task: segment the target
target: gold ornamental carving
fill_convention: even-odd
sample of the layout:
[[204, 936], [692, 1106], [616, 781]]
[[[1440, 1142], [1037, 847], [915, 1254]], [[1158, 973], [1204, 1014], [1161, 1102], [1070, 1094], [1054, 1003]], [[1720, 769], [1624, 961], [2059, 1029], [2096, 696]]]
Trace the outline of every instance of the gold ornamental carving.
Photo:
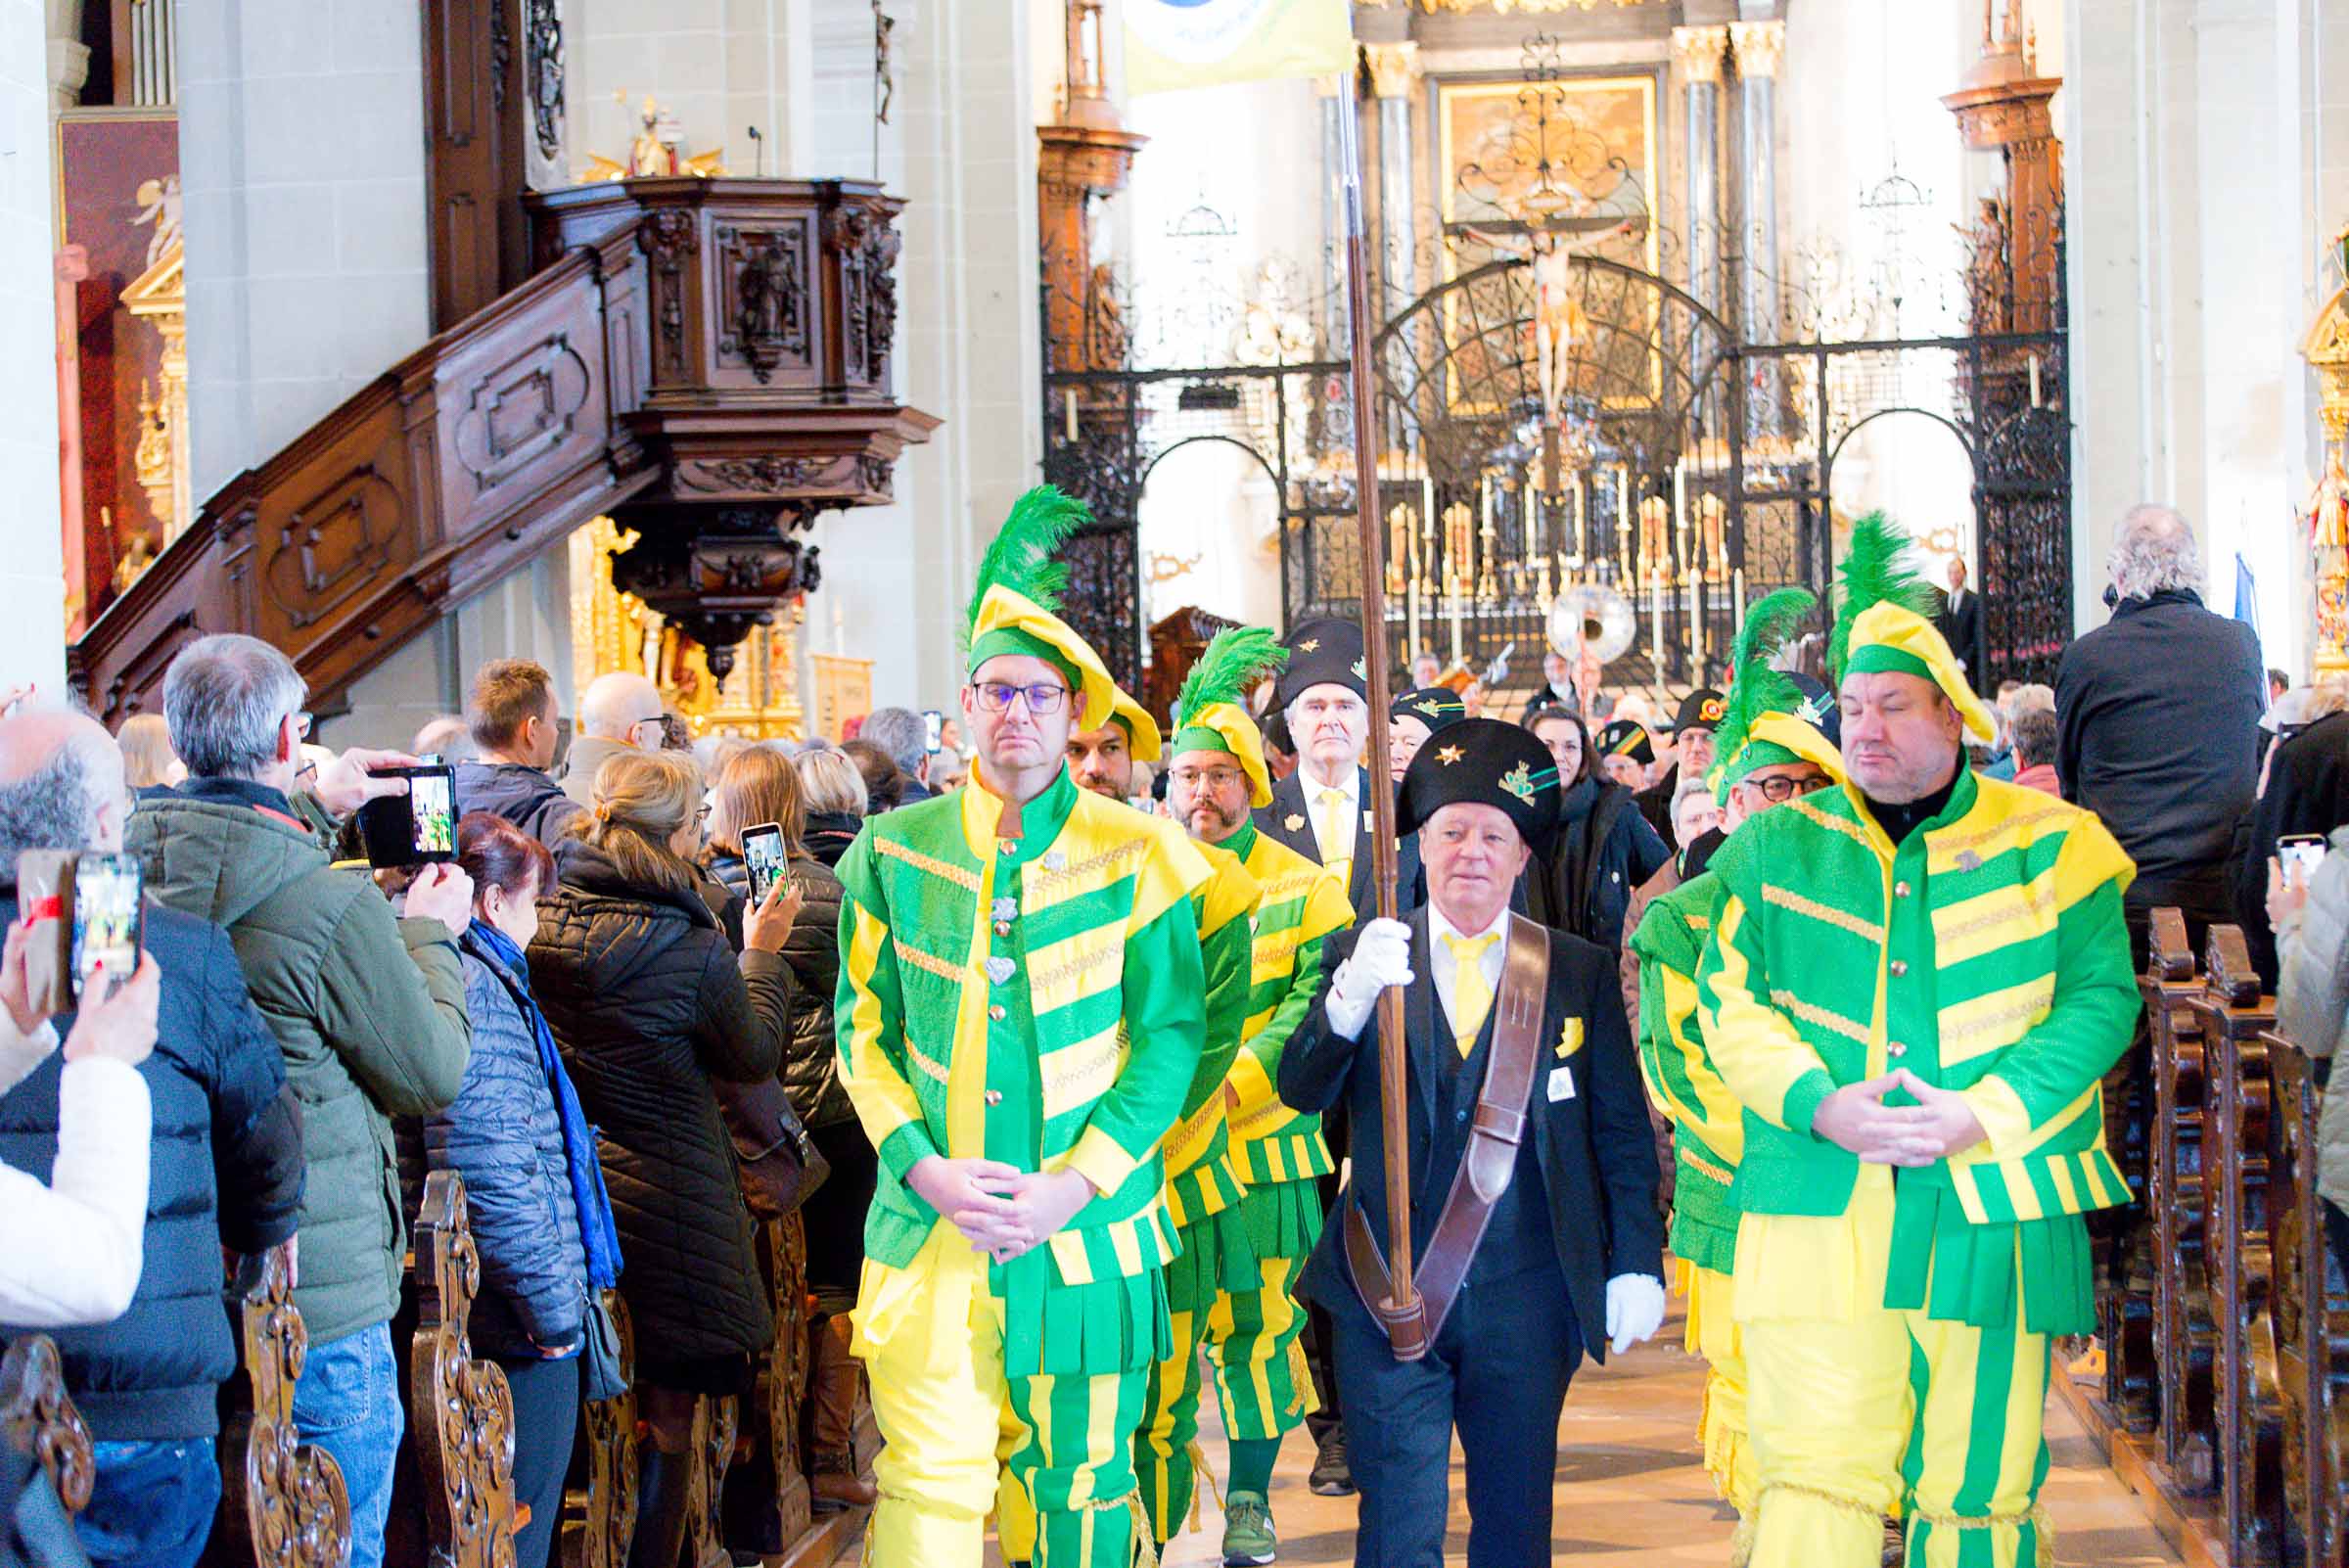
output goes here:
[[1729, 32], [1727, 26], [1695, 27], [1682, 26], [1673, 29], [1671, 44], [1673, 63], [1686, 82], [1717, 84], [1723, 79], [1725, 60], [1729, 48]]
[[1784, 48], [1784, 23], [1779, 21], [1730, 23], [1728, 28], [1739, 74], [1748, 79], [1776, 77], [1782, 64]]
[[141, 386], [139, 437], [133, 450], [136, 477], [162, 528], [162, 542], [166, 545], [184, 530], [194, 516], [189, 410], [183, 246], [174, 237], [148, 267], [122, 290], [118, 301], [131, 315], [153, 326], [161, 341], [159, 386]]
[[[2349, 442], [2349, 286], [2334, 290], [2304, 338], [2300, 350], [2318, 376], [2321, 417], [2326, 435], [2325, 468], [2300, 517], [2313, 557], [2316, 624], [2315, 672], [2320, 677], [2349, 670], [2349, 475], [2343, 474], [2344, 448]], [[2335, 254], [2349, 264], [2349, 226], [2334, 239]]]
[[1405, 41], [1394, 43], [1364, 45], [1363, 50], [1371, 75], [1374, 95], [1380, 99], [1406, 98], [1415, 90], [1422, 76], [1417, 42]]

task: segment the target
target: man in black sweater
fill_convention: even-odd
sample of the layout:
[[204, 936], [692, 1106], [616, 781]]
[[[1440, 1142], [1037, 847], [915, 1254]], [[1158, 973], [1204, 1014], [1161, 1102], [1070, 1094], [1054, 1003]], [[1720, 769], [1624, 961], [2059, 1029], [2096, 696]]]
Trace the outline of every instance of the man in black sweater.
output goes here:
[[[142, 1274], [128, 1311], [109, 1325], [57, 1331], [69, 1393], [96, 1438], [96, 1485], [75, 1528], [94, 1565], [190, 1568], [206, 1545], [222, 1492], [215, 1447], [218, 1388], [237, 1362], [222, 1294], [222, 1249], [247, 1256], [293, 1244], [305, 1177], [298, 1112], [287, 1093], [277, 1041], [251, 1000], [229, 937], [217, 925], [148, 902], [143, 937], [162, 975], [157, 1047], [140, 1067], [153, 1104], [152, 1169]], [[15, 920], [17, 857], [29, 849], [118, 852], [128, 804], [119, 751], [97, 723], [69, 713], [38, 713], [0, 720], [0, 916]], [[61, 1064], [54, 1052], [39, 1062], [7, 1064], [24, 1076], [0, 1095], [0, 1157], [19, 1168], [46, 1170], [57, 1155]]]

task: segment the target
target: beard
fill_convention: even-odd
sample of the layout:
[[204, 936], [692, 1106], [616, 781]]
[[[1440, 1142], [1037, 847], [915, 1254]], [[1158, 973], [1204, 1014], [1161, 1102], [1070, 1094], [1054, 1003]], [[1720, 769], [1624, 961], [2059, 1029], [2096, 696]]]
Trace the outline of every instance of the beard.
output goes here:
[[1229, 811], [1219, 802], [1209, 799], [1201, 799], [1194, 802], [1186, 814], [1186, 824], [1195, 836], [1217, 842], [1236, 832], [1247, 816], [1246, 807]]

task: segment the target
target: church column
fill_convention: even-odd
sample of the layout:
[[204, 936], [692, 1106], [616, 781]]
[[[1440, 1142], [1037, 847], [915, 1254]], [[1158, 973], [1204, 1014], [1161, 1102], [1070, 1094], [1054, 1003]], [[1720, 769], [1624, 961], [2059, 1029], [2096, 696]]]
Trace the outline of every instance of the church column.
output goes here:
[[79, 40], [85, 0], [47, 0], [47, 63], [51, 112], [58, 113], [76, 108], [89, 71], [90, 49]]
[[1684, 237], [1690, 294], [1709, 309], [1721, 312], [1720, 289], [1722, 196], [1718, 157], [1721, 84], [1729, 38], [1727, 26], [1675, 28], [1672, 37], [1673, 59], [1684, 87], [1683, 119], [1687, 178], [1683, 195]]
[[1743, 237], [1741, 250], [1747, 263], [1743, 287], [1743, 323], [1748, 341], [1773, 342], [1777, 328], [1777, 293], [1779, 273], [1775, 173], [1775, 85], [1783, 54], [1784, 24], [1781, 20], [1728, 24], [1739, 80]]
[[50, 367], [56, 328], [49, 121], [51, 89], [45, 57], [46, 21], [40, 0], [0, 0], [0, 169], [15, 172], [0, 179], [0, 344], [9, 345], [14, 372], [0, 387], [0, 506], [13, 521], [11, 549], [0, 565], [0, 595], [12, 608], [0, 622], [0, 690], [30, 681], [54, 697], [64, 688], [64, 596], [56, 379]]
[[1422, 286], [1417, 273], [1412, 128], [1413, 99], [1423, 78], [1415, 41], [1366, 46], [1378, 111], [1378, 194], [1380, 272], [1386, 282], [1386, 300], [1373, 304], [1379, 314], [1389, 314], [1418, 295]]

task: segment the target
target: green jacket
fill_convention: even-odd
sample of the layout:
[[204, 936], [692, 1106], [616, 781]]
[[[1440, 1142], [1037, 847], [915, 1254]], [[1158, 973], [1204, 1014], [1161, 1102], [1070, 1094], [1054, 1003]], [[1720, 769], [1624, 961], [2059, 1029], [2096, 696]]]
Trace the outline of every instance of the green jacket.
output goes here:
[[1700, 1268], [1726, 1273], [1733, 1271], [1738, 1216], [1730, 1192], [1744, 1145], [1742, 1110], [1710, 1058], [1697, 1020], [1696, 973], [1710, 933], [1722, 884], [1709, 872], [1652, 899], [1627, 946], [1639, 965], [1638, 1059], [1650, 1100], [1673, 1125], [1676, 1168], [1670, 1238], [1672, 1252]]
[[879, 1178], [864, 1229], [868, 1262], [899, 1270], [912, 1263], [941, 1218], [902, 1178], [923, 1157], [990, 1158], [1026, 1171], [1079, 1170], [1099, 1193], [1042, 1246], [990, 1269], [990, 1284], [1006, 1305], [1005, 1361], [1012, 1374], [1085, 1374], [1137, 1368], [1165, 1356], [1169, 1344], [1160, 1272], [1178, 1248], [1167, 1208], [1161, 1144], [1176, 1122], [1203, 1050], [1205, 983], [1194, 893], [1210, 876], [1206, 862], [1177, 826], [1078, 789], [1065, 771], [1024, 809], [1020, 840], [995, 838], [1002, 804], [974, 777], [962, 790], [872, 818], [840, 863], [842, 966], [836, 1004], [842, 1082], [880, 1159]]
[[1254, 917], [1250, 992], [1242, 1047], [1230, 1070], [1233, 1156], [1244, 1181], [1251, 1186], [1317, 1177], [1335, 1171], [1317, 1113], [1300, 1113], [1280, 1102], [1273, 1086], [1280, 1058], [1297, 1028], [1312, 1012], [1322, 989], [1321, 945], [1329, 935], [1350, 925], [1355, 915], [1344, 885], [1320, 865], [1249, 824], [1226, 843], [1263, 889]]
[[1744, 1108], [1745, 1145], [1732, 1195], [1745, 1214], [1833, 1216], [1845, 1212], [1859, 1176], [1858, 1157], [1812, 1132], [1813, 1114], [1832, 1090], [1904, 1067], [1927, 1084], [1962, 1093], [1988, 1136], [1933, 1166], [1899, 1171], [1886, 1306], [1989, 1327], [2011, 1319], [2019, 1282], [2031, 1332], [2089, 1332], [2094, 1320], [2082, 1213], [2128, 1201], [2128, 1186], [2105, 1149], [2100, 1079], [2129, 1044], [2139, 1006], [2121, 904], [2135, 867], [2093, 813], [2031, 790], [1979, 778], [1965, 769], [1945, 807], [1894, 848], [1852, 788], [1790, 802], [1744, 824], [1710, 861], [1724, 892], [1698, 977], [1700, 1016], [1710, 1054]]
[[391, 1319], [398, 1301], [406, 1229], [390, 1117], [432, 1114], [453, 1101], [461, 1085], [472, 1039], [457, 937], [437, 919], [399, 920], [364, 869], [335, 869], [319, 838], [287, 815], [242, 800], [171, 796], [143, 801], [129, 822], [125, 848], [143, 862], [148, 893], [161, 902], [227, 927], [253, 1000], [279, 1039], [291, 1089], [300, 1107], [308, 1174], [299, 1235], [299, 1285], [294, 1298], [315, 1346]]

